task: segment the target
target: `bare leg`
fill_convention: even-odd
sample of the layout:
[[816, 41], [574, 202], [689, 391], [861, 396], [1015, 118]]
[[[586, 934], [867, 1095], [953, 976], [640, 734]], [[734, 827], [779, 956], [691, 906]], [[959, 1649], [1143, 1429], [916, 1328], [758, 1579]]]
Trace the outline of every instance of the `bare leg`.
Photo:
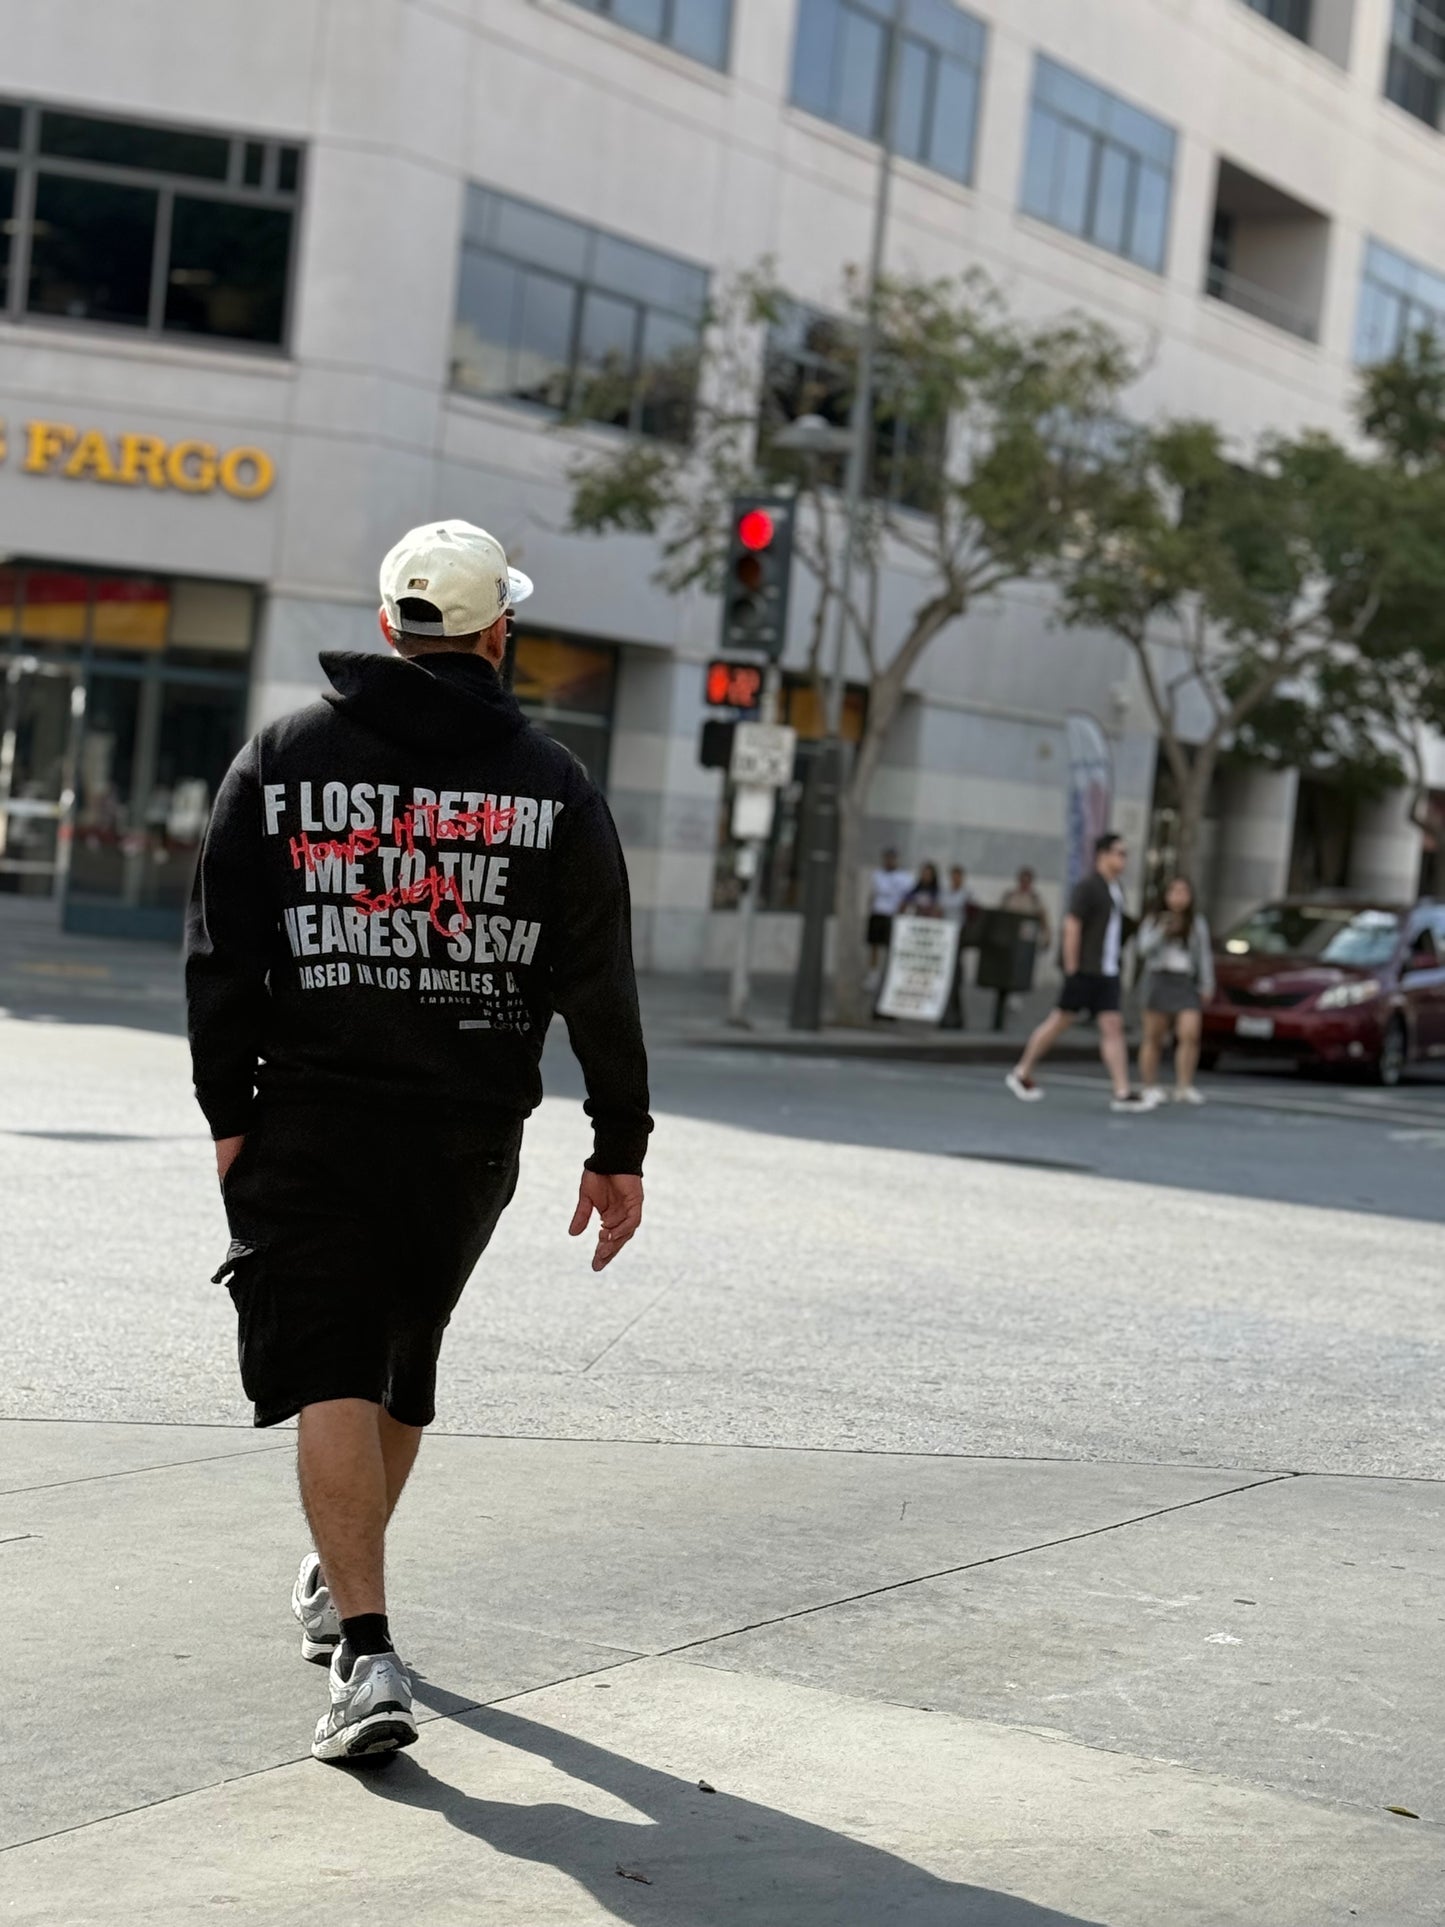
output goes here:
[[1075, 1013], [1054, 1009], [1034, 1030], [1016, 1067], [1017, 1076], [1027, 1079], [1036, 1065], [1046, 1055], [1053, 1045], [1075, 1021]]
[[1139, 1059], [1141, 1084], [1147, 1089], [1156, 1087], [1163, 1044], [1169, 1028], [1169, 1017], [1154, 1011], [1145, 1011], [1143, 1020], [1144, 1026]]
[[1180, 1090], [1192, 1089], [1199, 1058], [1203, 1015], [1197, 1011], [1187, 1011], [1180, 1014], [1177, 1021], [1177, 1034], [1175, 1064], [1176, 1084]]
[[1098, 1017], [1100, 1036], [1100, 1054], [1111, 1080], [1114, 1096], [1118, 1098], [1127, 1096], [1130, 1090], [1127, 1042], [1121, 1013], [1114, 1011], [1104, 1011]]
[[380, 1406], [362, 1399], [339, 1399], [306, 1406], [300, 1416], [298, 1438], [298, 1476], [302, 1499], [326, 1581], [342, 1619], [364, 1614], [385, 1614], [384, 1539], [389, 1503], [387, 1468], [381, 1445]]
[[386, 1516], [389, 1523], [415, 1461], [423, 1435], [422, 1428], [403, 1424], [382, 1408], [378, 1416], [379, 1437], [386, 1478], [387, 1505]]

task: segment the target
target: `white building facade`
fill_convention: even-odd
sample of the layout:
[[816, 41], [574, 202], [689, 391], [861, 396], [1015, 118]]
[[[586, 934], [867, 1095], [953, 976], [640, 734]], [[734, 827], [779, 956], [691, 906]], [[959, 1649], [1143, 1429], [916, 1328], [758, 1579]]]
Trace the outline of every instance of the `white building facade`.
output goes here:
[[[518, 694], [604, 782], [632, 864], [640, 962], [679, 971], [726, 963], [735, 925], [722, 774], [699, 765], [705, 661], [717, 649], [716, 601], [659, 589], [652, 541], [568, 533], [569, 464], [618, 433], [685, 435], [688, 399], [677, 382], [718, 286], [765, 255], [800, 305], [837, 311], [844, 267], [868, 252], [889, 0], [141, 0], [124, 8], [2, 0], [5, 86], [0, 98], [0, 420], [0, 669], [4, 675], [0, 893], [58, 897], [70, 928], [164, 934], [175, 930], [208, 800], [242, 734], [320, 689], [319, 650], [376, 647], [376, 562], [403, 528], [454, 514], [489, 526], [538, 583], [518, 648]], [[1421, 0], [903, 0], [890, 265], [935, 276], [982, 267], [1031, 318], [1084, 307], [1149, 352], [1132, 408], [1214, 418], [1233, 436], [1317, 426], [1348, 436], [1358, 360], [1445, 316], [1445, 30]], [[1067, 714], [1093, 715], [1113, 751], [1117, 822], [1142, 857], [1157, 826], [1155, 733], [1121, 642], [1057, 628], [1046, 593], [1025, 586], [944, 633], [920, 668], [872, 797], [875, 837], [916, 860], [963, 863], [986, 901], [1029, 864], [1056, 903], [1064, 866]], [[1223, 783], [1210, 835], [1208, 893], [1225, 917], [1298, 878], [1412, 897], [1422, 854], [1399, 797], [1311, 831], [1293, 777], [1248, 772]], [[770, 865], [761, 957], [784, 968], [797, 941], [787, 802]], [[608, 426], [562, 426], [589, 367], [624, 372]], [[918, 587], [900, 569], [879, 585], [884, 643]], [[802, 609], [787, 662], [802, 661]]]

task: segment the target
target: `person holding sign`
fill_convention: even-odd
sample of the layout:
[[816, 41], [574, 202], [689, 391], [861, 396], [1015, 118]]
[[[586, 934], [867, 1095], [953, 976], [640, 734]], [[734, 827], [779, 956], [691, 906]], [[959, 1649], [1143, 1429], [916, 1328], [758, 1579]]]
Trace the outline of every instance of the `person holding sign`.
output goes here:
[[232, 1243], [214, 1281], [227, 1284], [238, 1313], [241, 1378], [259, 1427], [298, 1418], [298, 1484], [314, 1537], [292, 1594], [304, 1658], [329, 1664], [330, 1707], [315, 1727], [314, 1757], [341, 1763], [415, 1742], [410, 1677], [391, 1645], [383, 1567], [385, 1532], [433, 1414], [438, 1355], [451, 1314], [516, 1187], [523, 1121], [540, 1100], [542, 1040], [559, 1010], [584, 1073], [594, 1140], [569, 1228], [575, 1237], [600, 1220], [593, 1270], [609, 1265], [640, 1226], [649, 1115], [624, 859], [606, 803], [569, 751], [529, 724], [500, 678], [513, 607], [532, 588], [486, 531], [452, 520], [410, 530], [381, 563], [382, 628], [389, 652], [323, 654], [328, 695], [265, 729], [240, 752], [222, 784], [206, 837], [188, 919], [186, 981], [196, 1095], [211, 1130]]
[[1065, 978], [1058, 1005], [1033, 1032], [1018, 1063], [1005, 1080], [1008, 1089], [1023, 1102], [1039, 1101], [1045, 1093], [1032, 1075], [1035, 1068], [1062, 1034], [1084, 1015], [1098, 1020], [1101, 1056], [1112, 1082], [1112, 1111], [1127, 1115], [1151, 1110], [1154, 1103], [1130, 1087], [1128, 1046], [1122, 1018], [1121, 970], [1122, 952], [1136, 925], [1127, 914], [1121, 879], [1127, 864], [1127, 848], [1118, 833], [1108, 831], [1096, 840], [1094, 873], [1075, 886], [1064, 921], [1062, 943]]

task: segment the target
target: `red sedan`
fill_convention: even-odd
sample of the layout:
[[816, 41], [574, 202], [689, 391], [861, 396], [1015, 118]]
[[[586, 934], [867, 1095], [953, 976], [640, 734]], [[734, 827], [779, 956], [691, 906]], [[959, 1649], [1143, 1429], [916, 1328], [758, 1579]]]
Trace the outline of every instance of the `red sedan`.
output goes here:
[[1202, 1064], [1209, 1068], [1224, 1052], [1290, 1057], [1300, 1064], [1330, 1065], [1367, 1071], [1384, 1085], [1395, 1086], [1412, 1063], [1445, 1057], [1445, 907], [1427, 901], [1409, 907], [1381, 902], [1289, 899], [1262, 905], [1215, 945], [1217, 988], [1204, 1013]]

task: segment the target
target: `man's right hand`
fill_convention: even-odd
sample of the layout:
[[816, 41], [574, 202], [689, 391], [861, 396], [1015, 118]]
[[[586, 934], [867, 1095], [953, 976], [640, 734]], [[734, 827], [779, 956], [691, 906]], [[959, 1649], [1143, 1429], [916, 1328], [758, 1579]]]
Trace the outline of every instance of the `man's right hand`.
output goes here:
[[599, 1174], [584, 1169], [576, 1208], [569, 1229], [569, 1235], [575, 1237], [584, 1234], [595, 1211], [600, 1221], [598, 1241], [592, 1260], [592, 1271], [599, 1272], [606, 1267], [640, 1227], [643, 1207], [643, 1182], [641, 1176], [629, 1174]]

